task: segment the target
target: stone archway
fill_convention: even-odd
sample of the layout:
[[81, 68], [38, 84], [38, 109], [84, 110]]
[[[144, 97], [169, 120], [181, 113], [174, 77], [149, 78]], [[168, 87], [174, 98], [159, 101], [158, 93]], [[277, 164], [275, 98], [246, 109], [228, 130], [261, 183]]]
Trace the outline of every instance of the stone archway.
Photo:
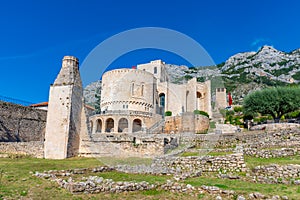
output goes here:
[[133, 121], [132, 132], [137, 132], [142, 130], [142, 121], [139, 119], [134, 119]]
[[112, 118], [108, 118], [106, 121], [105, 131], [109, 133], [110, 131], [111, 133], [114, 128], [114, 120]]
[[203, 110], [202, 102], [201, 99], [203, 95], [198, 91], [197, 93], [196, 91], [196, 98], [197, 96], [196, 103], [196, 107], [197, 105], [196, 109], [199, 110]]
[[100, 119], [98, 119], [96, 123], [97, 123], [96, 132], [97, 133], [101, 133], [102, 131], [102, 120]]
[[125, 118], [121, 118], [118, 123], [118, 132], [128, 132], [128, 120]]

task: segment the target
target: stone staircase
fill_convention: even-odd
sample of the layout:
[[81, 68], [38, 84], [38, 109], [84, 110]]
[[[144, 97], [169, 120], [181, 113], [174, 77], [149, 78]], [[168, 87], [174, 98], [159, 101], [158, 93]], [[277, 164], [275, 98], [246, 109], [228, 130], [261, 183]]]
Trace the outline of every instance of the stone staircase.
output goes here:
[[165, 121], [166, 120], [162, 119], [161, 120], [157, 122], [152, 126], [146, 130], [146, 133], [149, 134], [156, 134], [161, 133], [163, 132], [164, 124], [165, 126]]

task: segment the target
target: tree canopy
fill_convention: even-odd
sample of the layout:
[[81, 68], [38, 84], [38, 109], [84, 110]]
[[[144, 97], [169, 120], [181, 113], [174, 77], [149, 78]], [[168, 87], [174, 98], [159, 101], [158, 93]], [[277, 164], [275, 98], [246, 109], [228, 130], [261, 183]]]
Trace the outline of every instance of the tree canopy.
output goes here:
[[263, 115], [267, 115], [268, 114], [272, 116], [275, 120], [279, 120], [284, 114], [300, 109], [300, 87], [276, 87], [274, 88], [269, 88], [253, 92], [246, 96], [244, 99], [243, 108], [244, 106], [244, 113], [248, 115], [254, 115], [255, 113], [259, 113]]

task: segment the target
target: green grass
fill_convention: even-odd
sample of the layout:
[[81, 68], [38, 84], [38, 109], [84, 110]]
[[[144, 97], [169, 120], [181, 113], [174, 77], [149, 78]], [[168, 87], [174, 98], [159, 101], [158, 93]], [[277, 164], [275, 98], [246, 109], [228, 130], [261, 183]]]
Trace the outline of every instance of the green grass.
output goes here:
[[[115, 181], [129, 181], [140, 182], [145, 181], [150, 183], [151, 184], [159, 183], [163, 183], [167, 180], [173, 178], [170, 176], [158, 176], [143, 174], [144, 175], [137, 174], [121, 173], [123, 172], [111, 171], [113, 172], [108, 172], [94, 173], [84, 174], [86, 177], [90, 175], [103, 177], [105, 179], [112, 179]], [[79, 181], [82, 176], [82, 175], [79, 174], [75, 176], [80, 179], [78, 179]]]
[[291, 198], [292, 199], [299, 199], [300, 192], [299, 191], [300, 186], [290, 186], [279, 184], [263, 184], [243, 181], [241, 180], [237, 180], [221, 179], [209, 177], [199, 177], [195, 178], [191, 178], [184, 181], [186, 184], [190, 184], [194, 186], [199, 186], [205, 185], [212, 186], [216, 186], [222, 189], [230, 190], [234, 190], [240, 194], [244, 194], [246, 196], [250, 193], [256, 192], [256, 191], [261, 193], [263, 194], [287, 196]]
[[8, 197], [11, 199], [17, 199], [21, 196], [31, 197], [35, 199], [43, 198], [44, 195], [52, 195], [55, 197], [59, 198], [58, 194], [63, 194], [63, 196], [67, 198], [72, 197], [68, 192], [57, 187], [54, 183], [41, 179], [34, 177], [29, 173], [37, 171], [42, 172], [45, 170], [57, 169], [56, 170], [62, 169], [79, 168], [90, 167], [94, 167], [102, 165], [97, 159], [87, 158], [76, 158], [61, 160], [51, 160], [32, 158], [18, 158], [14, 159], [6, 158], [0, 158], [0, 168], [3, 172], [2, 177], [0, 184], [0, 197]]
[[[206, 155], [213, 156], [223, 156], [232, 154], [234, 152], [210, 152]], [[183, 153], [179, 155], [182, 157], [195, 156], [199, 156], [201, 155], [200, 152], [183, 152]]]
[[233, 152], [229, 151], [231, 152], [212, 152], [214, 151], [210, 152], [209, 151], [208, 155], [213, 156], [223, 156], [233, 154]]
[[199, 152], [183, 152], [183, 153], [179, 155], [182, 157], [195, 156], [199, 156], [200, 155]]
[[213, 129], [216, 128], [216, 122], [212, 121], [210, 123], [209, 121], [210, 127], [211, 128]]
[[[32, 158], [0, 158], [0, 199], [19, 199], [21, 198], [30, 199], [115, 199], [196, 199], [186, 194], [181, 194], [158, 190], [143, 191], [115, 194], [83, 194], [73, 195], [66, 190], [58, 187], [56, 183], [43, 179], [32, 176], [30, 172], [58, 169], [90, 168], [103, 165], [100, 161], [94, 158], [74, 158], [63, 160], [51, 160]], [[214, 185], [223, 189], [234, 190], [240, 194], [248, 194], [257, 191], [267, 195], [285, 195], [290, 197], [290, 199], [297, 199], [300, 194], [300, 187], [291, 185], [260, 184], [239, 180], [218, 179], [210, 176], [206, 177], [191, 178], [183, 181], [194, 186], [209, 185]], [[96, 175], [111, 179], [115, 181], [146, 181], [150, 183], [163, 183], [172, 178], [169, 176], [159, 176], [149, 175], [129, 174], [112, 171], [113, 172], [93, 173], [82, 175], [74, 175], [73, 179], [78, 179], [82, 176]], [[257, 165], [274, 163], [285, 164], [293, 163], [294, 164], [300, 164], [300, 160], [299, 156], [271, 159], [263, 159], [248, 157], [245, 158], [247, 165], [251, 167]], [[198, 195], [198, 199], [211, 199], [209, 194]], [[196, 154], [192, 152], [186, 152], [186, 156]]]
[[[19, 199], [23, 197], [31, 199], [130, 199], [135, 198], [142, 199], [144, 195], [142, 192], [133, 192], [129, 194], [98, 194], [90, 195], [86, 194], [74, 195], [70, 193], [65, 189], [59, 188], [57, 184], [48, 180], [42, 179], [31, 175], [30, 172], [40, 171], [41, 172], [49, 170], [56, 170], [80, 168], [90, 168], [103, 165], [98, 159], [92, 158], [74, 158], [62, 160], [51, 160], [32, 158], [18, 158], [14, 159], [8, 158], [0, 158], [0, 199]], [[97, 175], [107, 179], [112, 179], [115, 181], [146, 181], [150, 183], [162, 183], [171, 178], [170, 176], [159, 176], [147, 175], [129, 174], [112, 171], [113, 172], [95, 173], [90, 173], [83, 175], [74, 175], [75, 180], [76, 179], [83, 176]], [[156, 197], [153, 199], [162, 199], [166, 196], [170, 196], [174, 199], [179, 199], [183, 198], [182, 195], [174, 196], [172, 193], [163, 191], [159, 192], [153, 192], [149, 191], [147, 195], [151, 197]]]
[[152, 159], [150, 158], [140, 158], [136, 157], [118, 158], [106, 157], [102, 157], [97, 159], [99, 160], [99, 161], [106, 164], [107, 165], [111, 166], [120, 165], [132, 165], [130, 166], [137, 165], [142, 165], [142, 164], [146, 165], [150, 165], [152, 163]]
[[300, 164], [300, 155], [296, 155], [294, 156], [287, 157], [275, 158], [257, 158], [255, 157], [245, 156], [245, 161], [247, 165], [250, 169], [254, 168], [256, 166], [262, 165], [277, 164], [281, 165], [294, 164]]

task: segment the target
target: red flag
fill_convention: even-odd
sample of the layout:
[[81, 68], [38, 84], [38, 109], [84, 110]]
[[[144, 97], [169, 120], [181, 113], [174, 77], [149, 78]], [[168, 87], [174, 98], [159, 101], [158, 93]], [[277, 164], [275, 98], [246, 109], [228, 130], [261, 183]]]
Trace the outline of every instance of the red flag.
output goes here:
[[132, 69], [136, 69], [136, 66], [132, 66]]
[[232, 104], [232, 98], [230, 92], [228, 92], [228, 98], [229, 106], [233, 105]]

